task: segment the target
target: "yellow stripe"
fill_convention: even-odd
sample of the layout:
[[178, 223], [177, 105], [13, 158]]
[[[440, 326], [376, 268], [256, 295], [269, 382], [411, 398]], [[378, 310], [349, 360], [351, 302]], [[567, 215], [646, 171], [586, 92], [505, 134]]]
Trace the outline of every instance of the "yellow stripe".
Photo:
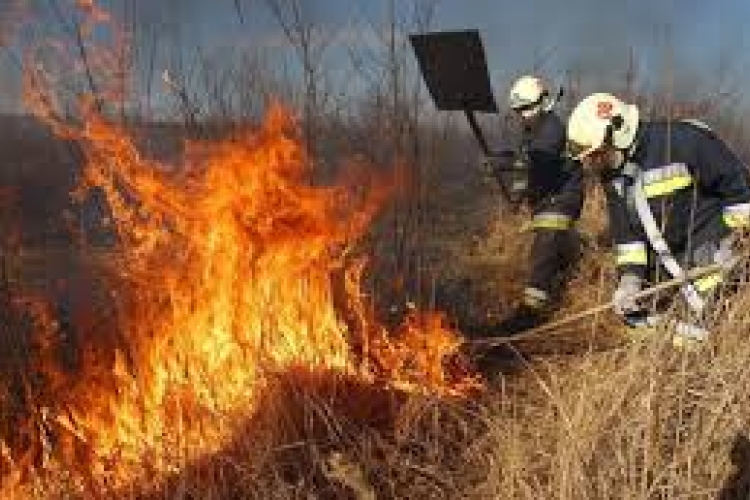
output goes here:
[[524, 289], [523, 299], [523, 303], [528, 306], [536, 308], [540, 308], [544, 306], [547, 302], [549, 298], [548, 293], [542, 290], [535, 288], [528, 287]]
[[532, 224], [534, 229], [542, 229], [565, 230], [571, 228], [571, 218], [562, 214], [540, 214], [535, 216]]
[[687, 187], [693, 183], [692, 177], [688, 175], [676, 176], [663, 180], [654, 182], [644, 186], [644, 195], [648, 198], [666, 195]]
[[737, 228], [744, 227], [750, 225], [750, 218], [748, 215], [728, 212], [725, 211], [722, 217], [724, 222], [727, 227], [732, 228]]
[[647, 252], [645, 249], [637, 249], [623, 252], [619, 252], [616, 257], [616, 265], [620, 266], [627, 265], [647, 265], [648, 261]]
[[544, 307], [547, 301], [546, 300], [542, 300], [538, 298], [527, 296], [523, 296], [523, 305], [533, 308], [540, 308]]
[[713, 273], [701, 278], [694, 281], [694, 285], [699, 292], [704, 293], [712, 290], [722, 283], [723, 277], [721, 273]]

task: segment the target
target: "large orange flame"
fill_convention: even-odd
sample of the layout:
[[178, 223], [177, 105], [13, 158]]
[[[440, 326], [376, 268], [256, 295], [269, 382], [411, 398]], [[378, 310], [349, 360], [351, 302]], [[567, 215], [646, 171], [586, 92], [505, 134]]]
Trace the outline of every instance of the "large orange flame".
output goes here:
[[[334, 372], [400, 390], [459, 395], [479, 387], [478, 379], [453, 362], [461, 339], [439, 312], [413, 311], [393, 333], [380, 324], [361, 290], [366, 258], [352, 258], [351, 251], [393, 191], [389, 181], [371, 176], [372, 166], [353, 162], [339, 182], [318, 187], [311, 184], [312, 163], [301, 143], [296, 122], [281, 106], [272, 106], [261, 126], [222, 140], [189, 142], [178, 169], [144, 156], [126, 130], [104, 116], [102, 101], [116, 95], [100, 88], [96, 99], [82, 99], [80, 125], [71, 126], [54, 111], [58, 101], [47, 86], [48, 79], [32, 65], [28, 103], [64, 137], [79, 144], [85, 155], [84, 177], [76, 196], [93, 187], [104, 191], [118, 238], [117, 251], [110, 256], [112, 307], [104, 323], [86, 315], [71, 319], [79, 344], [79, 369], [72, 371], [62, 366], [57, 353], [67, 341], [59, 318], [39, 301], [28, 302], [37, 330], [30, 354], [41, 385], [24, 377], [24, 389], [32, 398], [33, 414], [20, 431], [24, 438], [0, 447], [7, 470], [27, 466], [28, 456], [13, 450], [26, 445], [53, 454], [66, 466], [81, 466], [86, 477], [107, 485], [130, 483], [140, 475], [167, 472], [193, 458], [222, 449], [240, 421], [254, 414], [260, 393], [276, 373], [298, 367], [314, 371]], [[92, 11], [96, 3], [79, 1], [79, 8]], [[97, 10], [95, 19], [109, 19]]]
[[[55, 349], [54, 321], [43, 314], [36, 315], [43, 332], [38, 362], [54, 393], [48, 398], [45, 422], [61, 435], [58, 446], [71, 458], [86, 450], [86, 463], [95, 477], [132, 481], [130, 466], [152, 456], [152, 467], [165, 470], [180, 461], [219, 450], [231, 434], [233, 424], [255, 411], [255, 401], [272, 373], [295, 366], [334, 371], [402, 389], [459, 394], [476, 387], [478, 381], [465, 373], [451, 374], [445, 361], [461, 343], [442, 315], [415, 311], [397, 331], [390, 334], [377, 321], [360, 293], [364, 260], [343, 257], [365, 230], [390, 191], [386, 184], [370, 181], [362, 174], [328, 187], [312, 187], [307, 180], [311, 162], [296, 137], [296, 128], [288, 112], [273, 106], [261, 128], [227, 140], [189, 144], [182, 169], [174, 171], [141, 155], [128, 135], [89, 108], [84, 126], [78, 130], [59, 128], [69, 137], [76, 137], [86, 153], [84, 188], [96, 186], [106, 192], [121, 245], [112, 261], [117, 274], [117, 336], [78, 321], [86, 339], [124, 337], [109, 354], [95, 341], [83, 348], [81, 371], [74, 376], [57, 367], [49, 352]], [[343, 276], [343, 286], [335, 287], [335, 276]]]

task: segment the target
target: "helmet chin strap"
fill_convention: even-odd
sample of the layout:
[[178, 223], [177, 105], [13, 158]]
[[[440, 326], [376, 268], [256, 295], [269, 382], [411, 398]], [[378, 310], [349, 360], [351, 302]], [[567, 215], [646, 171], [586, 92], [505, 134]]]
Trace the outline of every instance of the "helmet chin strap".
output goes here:
[[615, 149], [612, 154], [612, 163], [611, 168], [614, 170], [618, 169], [624, 165], [626, 161], [627, 157], [624, 151], [619, 149]]
[[[634, 140], [632, 144], [626, 149], [615, 148], [611, 156], [612, 163], [610, 167], [614, 170], [618, 169], [623, 166], [632, 155], [635, 149], [636, 141]], [[614, 134], [618, 132], [624, 125], [624, 118], [619, 114], [612, 117], [609, 124], [606, 129], [605, 138], [605, 143], [614, 148]]]
[[541, 103], [534, 106], [534, 107], [521, 111], [520, 114], [525, 120], [532, 120], [541, 113], [543, 110]]
[[554, 96], [550, 96], [548, 95], [544, 96], [544, 101], [542, 107], [542, 111], [548, 112], [552, 110], [560, 101], [564, 95], [564, 91], [563, 87], [559, 87], [558, 93]]

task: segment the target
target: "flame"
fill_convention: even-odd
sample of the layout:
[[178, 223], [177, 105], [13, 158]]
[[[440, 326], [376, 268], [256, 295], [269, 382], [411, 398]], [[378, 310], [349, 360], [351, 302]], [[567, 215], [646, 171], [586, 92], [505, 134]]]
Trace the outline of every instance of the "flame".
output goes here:
[[[132, 466], [151, 456], [154, 469], [165, 471], [176, 462], [220, 450], [232, 433], [234, 423], [253, 414], [259, 394], [274, 373], [296, 367], [333, 371], [404, 390], [460, 395], [478, 386], [478, 380], [465, 372], [455, 375], [445, 363], [461, 343], [443, 315], [414, 310], [401, 327], [391, 333], [378, 323], [361, 290], [366, 259], [349, 260], [344, 256], [366, 229], [391, 192], [387, 182], [366, 179], [364, 165], [355, 165], [349, 178], [332, 186], [316, 187], [307, 182], [312, 164], [300, 143], [292, 116], [280, 107], [272, 107], [261, 128], [224, 141], [189, 143], [182, 170], [174, 171], [141, 155], [126, 132], [98, 115], [90, 105], [85, 124], [80, 130], [64, 129], [67, 136], [76, 136], [86, 155], [85, 179], [78, 194], [95, 185], [106, 193], [120, 242], [120, 254], [112, 260], [116, 274], [117, 332], [103, 330], [91, 321], [75, 320], [75, 326], [87, 341], [81, 348], [81, 369], [72, 377], [49, 354], [60, 348], [60, 325], [48, 314], [36, 314], [40, 330], [35, 362], [48, 383], [46, 425], [54, 428], [68, 456], [80, 456], [80, 449], [86, 449], [85, 465], [95, 477], [118, 481], [133, 480]], [[344, 287], [336, 291], [334, 276], [344, 275]]]
[[[118, 241], [117, 252], [109, 257], [112, 310], [82, 312], [64, 321], [42, 300], [27, 300], [20, 307], [30, 312], [36, 330], [30, 354], [30, 368], [43, 383], [23, 379], [33, 403], [21, 432], [26, 438], [9, 443], [0, 441], [0, 457], [13, 470], [50, 452], [68, 468], [75, 468], [99, 484], [116, 485], [159, 476], [192, 459], [222, 450], [240, 423], [254, 414], [261, 394], [277, 373], [300, 368], [312, 371], [333, 372], [399, 390], [461, 396], [480, 387], [480, 380], [454, 361], [461, 341], [442, 313], [413, 310], [395, 332], [389, 332], [377, 319], [362, 286], [368, 259], [350, 255], [393, 191], [392, 181], [367, 175], [375, 169], [361, 161], [353, 161], [337, 184], [318, 186], [311, 184], [312, 166], [291, 113], [274, 104], [260, 126], [225, 139], [188, 142], [178, 169], [143, 155], [126, 129], [106, 118], [102, 99], [118, 99], [123, 86], [112, 92], [100, 84], [98, 95], [82, 98], [80, 126], [69, 125], [55, 109], [60, 101], [52, 92], [37, 92], [49, 86], [50, 76], [35, 65], [29, 65], [27, 103], [63, 137], [81, 145], [85, 158], [82, 183], [72, 196], [80, 197], [93, 187], [105, 193]], [[73, 330], [78, 348], [77, 368], [71, 371], [58, 357]], [[78, 0], [78, 7], [87, 12], [98, 9], [94, 2]], [[110, 19], [96, 10], [95, 23]], [[92, 55], [91, 60], [105, 63], [110, 59]], [[47, 444], [47, 435], [54, 435], [54, 446]]]

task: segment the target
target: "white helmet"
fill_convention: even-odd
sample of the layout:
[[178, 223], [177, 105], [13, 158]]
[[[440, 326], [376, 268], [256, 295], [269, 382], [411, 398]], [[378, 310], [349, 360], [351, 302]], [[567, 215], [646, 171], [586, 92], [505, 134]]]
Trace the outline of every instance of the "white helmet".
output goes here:
[[579, 160], [587, 156], [607, 143], [618, 149], [626, 149], [630, 147], [635, 139], [639, 121], [639, 111], [637, 106], [626, 104], [614, 96], [606, 93], [595, 93], [582, 100], [574, 109], [569, 118], [567, 128], [568, 149], [572, 157]]
[[545, 97], [549, 95], [548, 91], [542, 80], [536, 77], [528, 75], [524, 75], [516, 80], [511, 88], [509, 96], [509, 104], [510, 108], [518, 112], [525, 118], [530, 118], [542, 111]]

